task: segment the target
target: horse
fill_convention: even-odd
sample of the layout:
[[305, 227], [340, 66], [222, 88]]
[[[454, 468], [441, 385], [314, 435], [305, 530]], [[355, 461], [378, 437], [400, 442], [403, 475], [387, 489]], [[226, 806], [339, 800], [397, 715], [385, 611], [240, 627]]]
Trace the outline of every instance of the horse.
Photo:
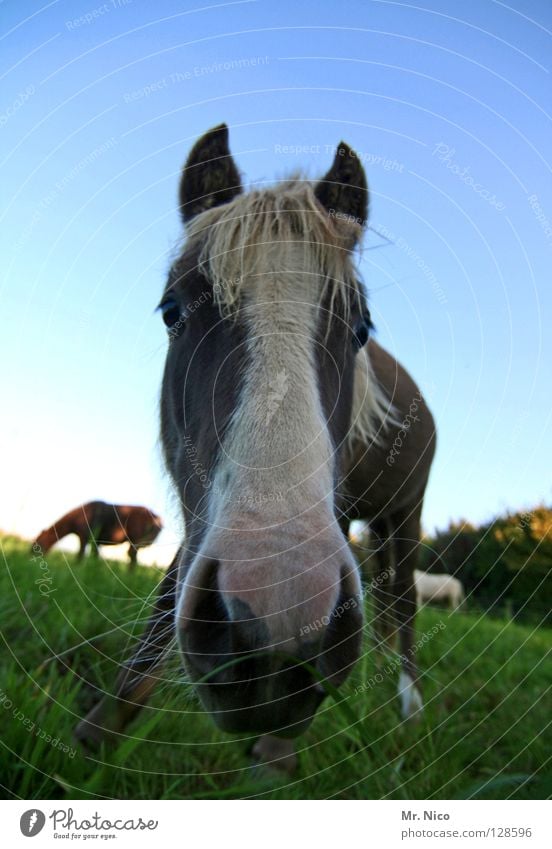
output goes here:
[[463, 586], [459, 579], [447, 574], [433, 574], [414, 569], [414, 577], [416, 590], [417, 606], [421, 607], [424, 602], [437, 601], [447, 601], [451, 609], [457, 609], [464, 601], [465, 595]]
[[329, 171], [318, 183], [297, 178], [245, 191], [229, 147], [227, 126], [223, 124], [203, 135], [191, 149], [181, 176], [178, 200], [187, 240], [170, 269], [159, 308], [169, 336], [161, 393], [160, 428], [165, 464], [182, 506], [186, 537], [160, 585], [154, 609], [133, 657], [124, 663], [112, 693], [104, 697], [76, 727], [76, 736], [86, 749], [117, 739], [154, 690], [163, 661], [176, 649], [202, 705], [222, 730], [255, 735], [254, 757], [291, 771], [295, 764], [293, 739], [309, 727], [330, 686], [340, 687], [361, 655], [365, 619], [360, 571], [346, 538], [351, 520], [367, 518], [380, 539], [373, 593], [375, 628], [383, 634], [398, 630], [403, 662], [399, 683], [403, 717], [411, 717], [423, 708], [413, 648], [416, 601], [413, 572], [417, 562], [422, 504], [435, 446], [435, 422], [417, 386], [401, 365], [372, 338], [370, 312], [354, 258], [368, 218], [368, 186], [360, 159], [345, 142], [340, 143]]
[[40, 549], [41, 553], [46, 553], [61, 539], [70, 534], [76, 534], [81, 542], [77, 558], [80, 562], [83, 558], [87, 547], [90, 543], [93, 552], [99, 556], [99, 546], [129, 543], [128, 554], [131, 567], [136, 566], [138, 549], [148, 546], [154, 542], [163, 527], [162, 519], [147, 507], [108, 504], [102, 501], [90, 501], [72, 510], [63, 516], [50, 527], [40, 532], [32, 546], [34, 552]]

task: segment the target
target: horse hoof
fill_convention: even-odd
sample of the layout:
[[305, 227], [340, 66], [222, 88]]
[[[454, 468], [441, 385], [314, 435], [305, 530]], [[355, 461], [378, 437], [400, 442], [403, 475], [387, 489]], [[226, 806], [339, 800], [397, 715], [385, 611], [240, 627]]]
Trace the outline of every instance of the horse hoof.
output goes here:
[[270, 735], [266, 735], [259, 738], [255, 744], [252, 751], [253, 756], [265, 767], [269, 767], [271, 771], [290, 776], [294, 773], [297, 767], [297, 757], [293, 741], [288, 739], [275, 737]]

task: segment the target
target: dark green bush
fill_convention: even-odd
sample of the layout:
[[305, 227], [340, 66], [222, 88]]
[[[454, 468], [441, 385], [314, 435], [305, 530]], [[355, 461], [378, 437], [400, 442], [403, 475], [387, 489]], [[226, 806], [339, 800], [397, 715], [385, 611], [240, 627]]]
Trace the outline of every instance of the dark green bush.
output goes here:
[[529, 511], [509, 514], [498, 517], [492, 522], [476, 527], [464, 521], [451, 523], [448, 528], [424, 539], [421, 557], [420, 568], [430, 572], [448, 572], [462, 580], [468, 599], [468, 606], [475, 604], [489, 611], [506, 612], [518, 619], [552, 625], [552, 509], [541, 504]]

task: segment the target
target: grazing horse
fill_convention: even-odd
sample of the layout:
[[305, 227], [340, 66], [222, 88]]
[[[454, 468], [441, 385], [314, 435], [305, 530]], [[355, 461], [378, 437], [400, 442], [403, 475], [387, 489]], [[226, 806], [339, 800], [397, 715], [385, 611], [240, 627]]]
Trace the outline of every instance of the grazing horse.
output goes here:
[[447, 574], [433, 574], [424, 572], [419, 570], [415, 570], [414, 575], [418, 608], [425, 602], [436, 601], [445, 601], [449, 603], [451, 609], [457, 609], [462, 603], [465, 597], [463, 585], [457, 578]]
[[298, 179], [245, 192], [228, 146], [228, 128], [224, 124], [203, 135], [190, 152], [180, 183], [180, 207], [187, 237], [182, 253], [172, 265], [159, 308], [170, 335], [161, 395], [161, 435], [165, 460], [182, 505], [187, 536], [161, 584], [153, 613], [133, 659], [125, 662], [112, 696], [105, 697], [76, 728], [79, 739], [90, 746], [120, 733], [154, 689], [160, 665], [176, 642], [200, 701], [222, 730], [262, 735], [253, 752], [260, 758], [293, 766], [293, 738], [308, 728], [326, 692], [325, 682], [339, 686], [360, 656], [364, 618], [360, 574], [346, 537], [351, 519], [367, 518], [380, 538], [374, 596], [377, 629], [398, 629], [404, 663], [399, 685], [405, 717], [422, 707], [412, 646], [416, 603], [413, 574], [420, 535], [420, 512], [434, 449], [434, 422], [417, 387], [399, 364], [370, 338], [370, 315], [353, 257], [368, 216], [368, 191], [363, 168], [353, 150], [341, 142], [330, 170], [317, 184]]
[[62, 538], [70, 534], [76, 534], [80, 540], [79, 561], [83, 558], [88, 543], [98, 556], [99, 546], [129, 543], [128, 551], [131, 567], [137, 563], [137, 550], [153, 543], [163, 527], [161, 518], [147, 508], [140, 506], [114, 505], [99, 501], [91, 501], [80, 506], [67, 513], [49, 528], [41, 532], [32, 546], [37, 546], [45, 553]]

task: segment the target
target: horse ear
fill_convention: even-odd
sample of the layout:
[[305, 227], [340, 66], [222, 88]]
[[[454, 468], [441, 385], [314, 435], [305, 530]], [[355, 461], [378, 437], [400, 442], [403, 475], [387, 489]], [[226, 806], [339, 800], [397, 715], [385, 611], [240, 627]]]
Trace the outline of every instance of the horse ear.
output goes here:
[[339, 142], [333, 163], [329, 171], [317, 184], [314, 191], [319, 202], [332, 214], [339, 213], [350, 217], [363, 226], [367, 222], [369, 201], [367, 181], [364, 169], [356, 153], [344, 142]]
[[230, 152], [228, 140], [228, 128], [226, 124], [222, 124], [207, 132], [195, 143], [184, 166], [179, 189], [179, 201], [182, 218], [185, 224], [198, 214], [211, 208], [228, 202], [242, 191], [242, 187], [239, 172]]

